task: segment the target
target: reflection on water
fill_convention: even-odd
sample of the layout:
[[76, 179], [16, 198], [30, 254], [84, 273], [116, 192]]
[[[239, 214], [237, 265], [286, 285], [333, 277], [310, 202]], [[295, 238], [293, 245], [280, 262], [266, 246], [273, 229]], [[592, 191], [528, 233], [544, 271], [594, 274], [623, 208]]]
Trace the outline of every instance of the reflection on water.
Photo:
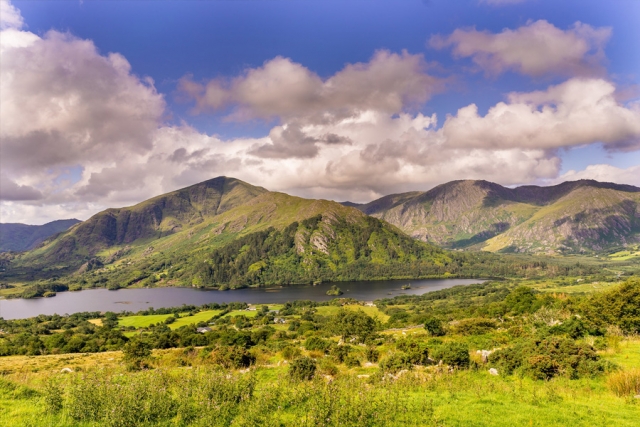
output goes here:
[[[33, 317], [42, 314], [68, 314], [87, 311], [131, 311], [135, 312], [152, 307], [158, 308], [185, 305], [199, 305], [216, 302], [277, 303], [298, 300], [326, 301], [335, 298], [325, 294], [333, 283], [326, 283], [318, 285], [300, 285], [276, 288], [251, 288], [225, 291], [205, 290], [186, 288], [123, 289], [115, 291], [100, 289], [58, 293], [54, 298], [0, 300], [0, 318], [13, 319]], [[484, 282], [478, 279], [436, 279], [432, 280], [416, 280], [349, 282], [336, 283], [345, 292], [342, 296], [364, 301], [369, 301], [401, 295], [415, 295], [456, 286]], [[402, 289], [403, 285], [411, 285], [409, 289]]]

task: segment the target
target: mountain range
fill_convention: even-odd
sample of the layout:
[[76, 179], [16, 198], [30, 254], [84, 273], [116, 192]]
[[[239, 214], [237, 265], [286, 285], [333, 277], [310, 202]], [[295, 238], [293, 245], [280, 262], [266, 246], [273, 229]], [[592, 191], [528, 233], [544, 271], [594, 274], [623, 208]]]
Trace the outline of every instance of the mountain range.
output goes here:
[[640, 188], [628, 185], [621, 185], [590, 180], [572, 181], [549, 187], [527, 186], [508, 188], [486, 181], [461, 180], [443, 184], [425, 192], [410, 192], [386, 196], [366, 204], [347, 203], [365, 213], [395, 225], [412, 237], [448, 248], [461, 248], [500, 252], [541, 253], [547, 254], [596, 252], [640, 242]]
[[19, 252], [33, 249], [46, 239], [56, 234], [66, 230], [80, 221], [76, 219], [67, 219], [54, 221], [41, 225], [30, 225], [18, 223], [0, 223], [0, 252], [13, 251]]
[[[640, 221], [640, 188], [590, 181], [567, 182], [553, 187], [526, 186], [511, 189], [485, 181], [454, 181], [425, 192], [413, 192], [387, 196], [367, 204], [339, 203], [333, 201], [306, 199], [264, 189], [233, 178], [220, 177], [155, 197], [130, 207], [107, 209], [44, 240], [35, 248], [22, 253], [7, 253], [0, 257], [0, 279], [21, 283], [43, 279], [66, 283], [82, 287], [179, 286], [226, 288], [332, 281], [432, 277], [502, 277], [517, 274], [529, 277], [547, 268], [544, 260], [528, 260], [490, 252], [528, 252], [545, 253], [597, 251], [638, 241]], [[451, 251], [463, 248], [483, 251]]]

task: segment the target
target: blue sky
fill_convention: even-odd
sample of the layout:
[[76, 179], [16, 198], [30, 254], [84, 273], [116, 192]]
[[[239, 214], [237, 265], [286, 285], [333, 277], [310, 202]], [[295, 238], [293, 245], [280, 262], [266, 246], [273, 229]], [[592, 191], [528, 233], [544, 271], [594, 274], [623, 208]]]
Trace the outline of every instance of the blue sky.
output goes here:
[[[639, 135], [632, 121], [639, 117], [640, 53], [640, 1], [441, 1], [437, 0], [361, 1], [41, 1], [10, 2], [22, 19], [21, 24], [4, 25], [5, 31], [19, 31], [27, 46], [13, 47], [6, 59], [15, 74], [29, 67], [19, 60], [18, 49], [53, 53], [25, 82], [11, 81], [15, 96], [58, 107], [64, 96], [86, 102], [73, 116], [33, 128], [28, 141], [12, 135], [16, 145], [3, 147], [15, 166], [5, 168], [1, 221], [39, 222], [75, 212], [84, 217], [106, 206], [127, 204], [217, 175], [232, 175], [269, 188], [309, 197], [365, 201], [390, 192], [427, 189], [448, 179], [484, 178], [508, 185], [551, 184], [564, 179], [593, 178], [640, 184], [632, 179], [640, 162]], [[548, 95], [513, 127], [492, 134], [491, 110], [502, 102], [516, 111], [511, 93], [551, 92], [552, 87], [569, 87], [566, 95]], [[113, 94], [125, 87], [132, 111], [150, 110], [132, 124], [130, 112], [109, 110], [84, 92], [93, 82]], [[544, 104], [558, 109], [551, 123], [540, 122], [537, 128], [563, 129], [552, 142], [533, 134], [529, 126], [536, 111], [542, 112]], [[592, 117], [560, 112], [563, 103], [574, 109], [579, 91], [602, 92], [602, 99], [594, 101]], [[36, 160], [38, 147], [53, 147], [60, 140], [72, 141], [81, 134], [90, 136], [57, 151], [74, 150], [75, 154], [50, 161]], [[131, 66], [116, 81], [105, 63], [112, 52]], [[331, 99], [345, 99], [363, 77], [370, 83], [349, 96], [360, 99], [345, 111]], [[384, 78], [392, 69], [416, 84], [398, 88]], [[532, 48], [527, 34], [536, 29], [537, 37], [551, 37], [551, 43]], [[466, 122], [458, 110], [475, 104], [477, 123]], [[29, 122], [30, 110], [23, 108], [20, 117], [7, 115], [2, 121]], [[34, 81], [42, 79], [57, 90], [49, 94], [37, 91]], [[68, 81], [56, 74], [67, 63], [76, 75]], [[299, 77], [304, 79], [303, 94], [288, 91]], [[183, 160], [171, 171], [158, 158]], [[370, 71], [359, 77], [349, 74], [356, 64]], [[589, 134], [575, 125], [585, 118], [592, 127]], [[281, 98], [266, 91], [278, 81]], [[545, 48], [557, 63], [545, 65]], [[535, 103], [530, 95], [522, 95], [521, 105]], [[80, 40], [92, 44], [94, 53], [80, 47]], [[306, 98], [321, 91], [328, 93], [311, 102]], [[527, 70], [528, 48], [536, 62]], [[484, 45], [474, 43], [483, 34], [490, 38]], [[432, 37], [437, 34], [445, 40], [439, 47]], [[207, 89], [219, 94], [220, 98], [207, 98]], [[501, 163], [514, 165], [512, 170], [499, 170]], [[591, 50], [582, 53], [579, 43], [587, 43]], [[597, 109], [602, 102], [612, 104], [606, 111]], [[98, 125], [101, 115], [114, 123]], [[104, 136], [105, 128], [123, 130]], [[490, 39], [496, 42], [492, 52], [486, 49]], [[348, 82], [336, 90], [332, 81]], [[454, 49], [472, 49], [464, 55]], [[286, 106], [268, 108], [279, 101]], [[401, 106], [389, 100], [402, 98]]]

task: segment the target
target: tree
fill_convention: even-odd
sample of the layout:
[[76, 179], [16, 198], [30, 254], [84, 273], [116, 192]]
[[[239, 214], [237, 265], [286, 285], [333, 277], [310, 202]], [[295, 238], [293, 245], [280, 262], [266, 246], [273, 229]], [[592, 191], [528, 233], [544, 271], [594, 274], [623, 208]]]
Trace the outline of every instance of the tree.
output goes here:
[[145, 342], [138, 339], [135, 339], [128, 342], [123, 348], [123, 352], [124, 360], [127, 364], [129, 369], [134, 370], [139, 370], [148, 366], [146, 363], [151, 355], [151, 350], [149, 345]]
[[341, 335], [343, 340], [352, 339], [358, 342], [364, 342], [374, 337], [376, 330], [376, 324], [375, 320], [360, 310], [356, 311], [342, 309], [331, 323], [331, 329], [337, 334]]

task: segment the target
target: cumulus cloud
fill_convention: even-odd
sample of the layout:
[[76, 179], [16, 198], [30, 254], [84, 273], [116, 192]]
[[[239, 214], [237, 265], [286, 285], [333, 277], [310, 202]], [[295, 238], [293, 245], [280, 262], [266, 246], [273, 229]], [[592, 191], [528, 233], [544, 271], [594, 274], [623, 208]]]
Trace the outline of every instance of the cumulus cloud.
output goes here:
[[383, 111], [391, 114], [400, 112], [406, 107], [423, 103], [435, 92], [442, 88], [444, 81], [427, 73], [428, 66], [421, 55], [413, 55], [406, 52], [396, 53], [382, 50], [375, 53], [368, 63], [347, 64], [344, 69], [324, 80], [312, 71], [288, 58], [277, 57], [264, 63], [262, 67], [247, 70], [240, 76], [230, 80], [214, 79], [204, 84], [197, 83], [187, 76], [181, 80], [179, 89], [196, 100], [196, 111], [217, 110], [231, 105], [237, 108], [230, 118], [238, 120], [253, 118], [287, 118], [303, 116], [318, 122], [349, 116], [365, 110]]
[[640, 108], [639, 104], [622, 105], [615, 98], [615, 87], [612, 83], [601, 79], [585, 79], [575, 78], [542, 91], [509, 94], [507, 102], [501, 102], [490, 108], [486, 116], [480, 116], [476, 105], [472, 104], [459, 110], [455, 116], [448, 117], [442, 128], [443, 133], [449, 144], [458, 147], [505, 148], [512, 147], [548, 149], [600, 142], [614, 146], [636, 143], [640, 140]]
[[602, 63], [605, 59], [604, 47], [611, 35], [611, 28], [605, 27], [597, 28], [578, 22], [564, 32], [545, 20], [537, 20], [515, 30], [507, 29], [498, 34], [472, 29], [458, 29], [448, 36], [435, 35], [429, 41], [430, 46], [439, 49], [453, 47], [453, 54], [460, 58], [470, 57], [474, 63], [491, 75], [496, 75], [509, 70], [536, 77], [548, 74], [578, 76], [602, 74], [603, 70]]
[[580, 171], [570, 170], [558, 177], [555, 181], [560, 182], [570, 180], [591, 179], [603, 182], [611, 182], [621, 184], [625, 184], [634, 185], [640, 187], [640, 164], [626, 168], [620, 168], [606, 164], [588, 165], [585, 169]]
[[68, 34], [50, 31], [42, 38], [23, 31], [6, 41], [3, 31], [0, 76], [0, 101], [3, 107], [0, 128], [2, 156], [0, 165], [5, 173], [27, 173], [54, 167], [66, 167], [82, 162], [101, 161], [127, 155], [131, 152], [144, 152], [152, 147], [151, 134], [157, 127], [164, 109], [163, 97], [156, 92], [151, 81], [144, 81], [132, 74], [127, 60], [119, 54], [100, 55], [92, 42], [76, 38]]
[[11, 29], [18, 29], [22, 28], [24, 24], [23, 19], [19, 10], [12, 5], [10, 1], [6, 0], [0, 0], [0, 30]]

